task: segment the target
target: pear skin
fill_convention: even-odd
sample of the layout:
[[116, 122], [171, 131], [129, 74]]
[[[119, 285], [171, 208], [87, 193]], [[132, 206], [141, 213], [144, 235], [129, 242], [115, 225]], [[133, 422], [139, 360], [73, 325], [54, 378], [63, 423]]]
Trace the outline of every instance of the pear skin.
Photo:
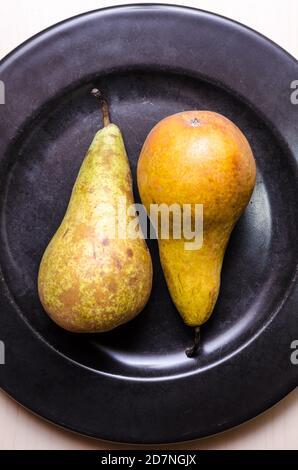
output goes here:
[[256, 176], [256, 167], [252, 151], [248, 142], [244, 135], [230, 120], [219, 114], [207, 111], [187, 111], [170, 116], [162, 120], [152, 129], [145, 142], [140, 155], [137, 174], [139, 191], [144, 205], [149, 212], [151, 204], [188, 204], [192, 204], [192, 215], [194, 204], [203, 204], [203, 246], [195, 251], [185, 249], [185, 242], [190, 241], [183, 238], [177, 240], [170, 236], [168, 240], [158, 237], [159, 249], [161, 262], [170, 294], [185, 323], [193, 327], [198, 327], [207, 321], [213, 310], [219, 293], [221, 268], [226, 248], [232, 229], [248, 203], [254, 188]]
[[109, 124], [106, 119], [106, 126], [97, 132], [87, 154], [84, 159], [76, 181], [64, 219], [49, 244], [43, 256], [40, 266], [38, 278], [38, 291], [42, 305], [51, 318], [60, 326], [70, 331], [89, 333], [108, 331], [134, 318], [144, 307], [148, 300], [151, 291], [152, 277], [152, 269], [151, 258], [144, 239], [122, 239], [117, 236], [109, 238], [101, 235], [110, 222], [107, 209], [103, 209], [105, 202], [112, 208], [116, 206], [119, 197], [125, 198], [127, 207], [134, 203], [130, 168], [120, 130], [115, 124]]

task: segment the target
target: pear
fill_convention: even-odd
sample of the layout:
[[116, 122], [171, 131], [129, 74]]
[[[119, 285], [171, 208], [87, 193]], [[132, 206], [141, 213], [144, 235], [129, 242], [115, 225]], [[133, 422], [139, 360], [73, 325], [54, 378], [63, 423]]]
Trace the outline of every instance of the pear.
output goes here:
[[182, 208], [184, 204], [191, 204], [191, 218], [194, 217], [195, 204], [203, 204], [203, 242], [200, 249], [193, 250], [187, 249], [189, 240], [182, 236], [176, 240], [171, 234], [167, 239], [159, 236], [159, 250], [161, 262], [168, 288], [173, 301], [186, 324], [195, 328], [195, 339], [193, 347], [186, 351], [188, 356], [193, 356], [197, 352], [200, 326], [209, 319], [217, 300], [220, 287], [220, 276], [225, 250], [233, 228], [249, 201], [255, 184], [256, 166], [251, 148], [243, 133], [230, 120], [219, 114], [207, 111], [187, 111], [170, 116], [159, 122], [152, 130], [148, 136], [141, 151], [137, 170], [138, 186], [142, 201], [150, 215], [150, 207], [151, 203], [168, 205], [177, 204]]
[[[41, 261], [38, 278], [38, 291], [41, 302], [45, 310], [56, 323], [67, 330], [74, 332], [92, 333], [108, 331], [134, 318], [144, 307], [150, 295], [152, 283], [152, 267], [151, 258], [144, 239], [131, 237], [121, 234], [116, 226], [119, 218], [118, 205], [120, 199], [125, 205], [126, 216], [129, 212], [129, 208], [134, 202], [132, 188], [132, 178], [123, 140], [120, 129], [114, 124], [110, 123], [108, 106], [98, 90], [94, 89], [92, 93], [100, 100], [102, 108], [104, 127], [97, 132], [84, 159], [74, 186], [67, 210], [61, 224], [46, 249]], [[127, 224], [133, 219], [131, 215], [124, 218]], [[115, 231], [111, 232], [111, 225], [115, 221]]]

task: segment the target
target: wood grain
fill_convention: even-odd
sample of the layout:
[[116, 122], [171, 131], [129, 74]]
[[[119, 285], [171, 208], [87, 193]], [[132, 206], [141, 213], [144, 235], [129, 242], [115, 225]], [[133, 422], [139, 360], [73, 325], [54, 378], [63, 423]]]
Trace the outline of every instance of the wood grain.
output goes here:
[[[297, 431], [298, 413], [298, 388], [276, 406], [257, 418], [225, 433], [203, 440], [167, 446], [153, 446], [145, 448], [194, 449], [298, 449], [298, 435]], [[0, 392], [0, 449], [131, 449], [140, 447], [109, 443], [83, 437], [61, 429], [35, 416], [23, 408], [2, 392]], [[273, 1], [269, 0], [247, 0], [243, 2], [235, 0], [176, 1], [162, 3], [178, 3], [215, 12], [239, 21], [259, 31], [280, 45], [297, 58], [298, 54], [298, 2], [294, 0]], [[115, 4], [125, 4], [138, 2], [123, 1], [73, 0], [69, 2], [54, 0], [45, 3], [38, 0], [12, 0], [1, 3], [0, 58], [22, 42], [39, 31], [59, 21], [82, 12]]]

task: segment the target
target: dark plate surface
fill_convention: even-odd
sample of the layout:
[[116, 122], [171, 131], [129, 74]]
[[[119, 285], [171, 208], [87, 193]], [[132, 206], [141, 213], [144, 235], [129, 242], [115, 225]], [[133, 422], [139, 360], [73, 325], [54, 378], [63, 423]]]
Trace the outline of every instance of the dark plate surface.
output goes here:
[[[0, 242], [1, 290], [0, 340], [6, 343], [6, 365], [0, 367], [0, 386], [20, 403], [53, 422], [84, 434], [115, 441], [147, 443], [181, 441], [213, 434], [245, 421], [271, 406], [297, 385], [298, 367], [290, 364], [291, 342], [298, 338], [297, 304], [298, 292], [295, 276], [297, 260], [298, 107], [290, 103], [291, 82], [298, 77], [298, 63], [274, 44], [249, 29], [220, 17], [191, 9], [148, 5], [116, 8], [93, 12], [62, 23], [33, 38], [4, 59], [0, 66], [0, 79], [6, 84], [6, 104], [0, 106], [1, 222]], [[135, 197], [139, 201], [136, 185], [136, 166], [142, 144], [149, 130], [164, 116], [187, 109], [206, 109], [219, 112], [233, 120], [247, 136], [256, 157], [258, 170], [257, 184], [249, 206], [234, 230], [224, 261], [221, 293], [212, 318], [203, 328], [200, 355], [195, 359], [188, 359], [183, 351], [192, 341], [192, 331], [183, 324], [168, 294], [154, 241], [149, 243], [154, 265], [154, 285], [149, 303], [136, 320], [109, 333], [98, 335], [76, 335], [65, 332], [50, 321], [40, 305], [36, 288], [37, 273], [42, 253], [64, 214], [73, 184], [85, 152], [101, 122], [97, 106], [89, 92], [95, 85], [105, 92], [110, 102], [112, 119], [123, 131], [135, 183]]]

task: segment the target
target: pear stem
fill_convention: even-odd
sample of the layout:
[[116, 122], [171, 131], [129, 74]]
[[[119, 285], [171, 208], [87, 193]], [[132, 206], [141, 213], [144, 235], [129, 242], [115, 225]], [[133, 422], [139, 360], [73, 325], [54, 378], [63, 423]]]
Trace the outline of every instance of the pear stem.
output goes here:
[[191, 347], [186, 349], [186, 353], [187, 357], [191, 358], [197, 355], [197, 353], [200, 341], [200, 328], [198, 325], [194, 330], [195, 334], [194, 338], [194, 342], [192, 346]]
[[101, 91], [96, 88], [94, 88], [93, 90], [92, 88], [91, 94], [99, 101], [101, 109], [102, 114], [103, 122], [104, 127], [107, 127], [110, 123], [109, 108], [107, 100], [106, 100]]

